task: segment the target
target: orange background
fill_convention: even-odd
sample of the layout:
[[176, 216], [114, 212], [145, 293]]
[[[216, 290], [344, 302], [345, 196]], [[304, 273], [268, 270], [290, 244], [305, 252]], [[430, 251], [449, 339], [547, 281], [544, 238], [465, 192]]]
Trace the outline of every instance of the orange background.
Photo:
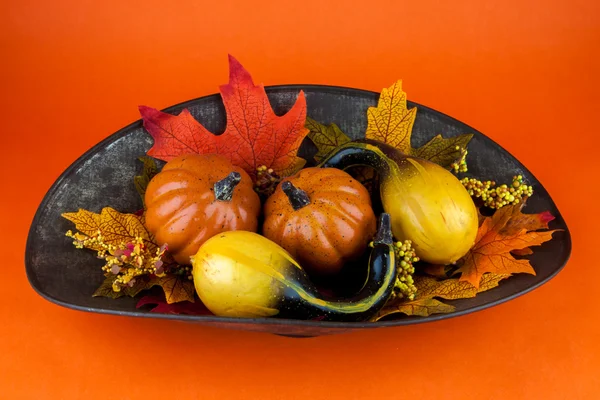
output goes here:
[[[600, 322], [598, 308], [598, 219], [592, 207], [598, 203], [597, 157], [600, 68], [600, 3], [594, 0], [446, 1], [292, 1], [140, 1], [22, 0], [0, 3], [0, 106], [5, 119], [0, 128], [2, 190], [0, 228], [2, 285], [0, 307], [0, 399], [76, 398], [95, 399], [201, 399], [388, 398], [443, 399], [596, 399], [600, 397]], [[437, 323], [308, 339], [292, 339], [264, 334], [229, 331], [172, 322], [86, 314], [55, 306], [36, 295], [26, 281], [23, 262], [26, 236], [36, 207], [57, 176], [87, 148], [139, 117], [137, 104], [161, 107], [215, 92], [227, 79], [227, 52], [236, 56], [252, 73], [256, 81], [267, 84], [320, 83], [379, 90], [401, 77], [410, 99], [450, 114], [492, 137], [527, 165], [550, 191], [571, 229], [574, 244], [571, 262], [554, 280], [528, 295], [486, 311]]]

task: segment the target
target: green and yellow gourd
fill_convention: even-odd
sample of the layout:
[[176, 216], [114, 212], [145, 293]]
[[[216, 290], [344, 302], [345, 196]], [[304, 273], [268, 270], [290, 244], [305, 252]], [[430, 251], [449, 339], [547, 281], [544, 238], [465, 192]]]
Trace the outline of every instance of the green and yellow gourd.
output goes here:
[[243, 231], [231, 231], [218, 234], [204, 243], [192, 259], [194, 283], [198, 295], [207, 308], [217, 316], [248, 318], [269, 317], [300, 319], [313, 319], [329, 321], [366, 321], [373, 317], [385, 304], [391, 295], [396, 277], [396, 264], [389, 215], [384, 213], [380, 218], [379, 227], [374, 239], [369, 262], [368, 276], [362, 289], [353, 297], [346, 299], [325, 299], [311, 282], [302, 268], [283, 248], [259, 234]]
[[467, 191], [457, 178], [450, 172], [437, 164], [420, 158], [405, 155], [398, 150], [381, 142], [366, 139], [347, 143], [339, 147], [327, 156], [319, 166], [346, 169], [353, 166], [371, 166], [378, 172], [380, 177], [380, 194], [384, 210], [391, 215], [392, 233], [397, 240], [411, 240], [418, 256], [424, 261], [435, 264], [452, 264], [465, 255], [474, 243], [478, 228], [478, 214], [474, 203]]

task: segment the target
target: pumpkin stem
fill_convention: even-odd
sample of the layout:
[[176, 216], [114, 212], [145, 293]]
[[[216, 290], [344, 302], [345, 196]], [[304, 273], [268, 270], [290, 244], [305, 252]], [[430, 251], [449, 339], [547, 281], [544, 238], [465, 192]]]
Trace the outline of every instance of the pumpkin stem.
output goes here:
[[294, 210], [297, 210], [310, 204], [310, 200], [306, 192], [296, 187], [289, 181], [286, 181], [282, 183], [281, 187], [283, 191], [287, 196]]
[[233, 171], [226, 177], [219, 181], [214, 184], [214, 190], [215, 198], [220, 201], [230, 201], [232, 198], [234, 189], [241, 180], [241, 173]]

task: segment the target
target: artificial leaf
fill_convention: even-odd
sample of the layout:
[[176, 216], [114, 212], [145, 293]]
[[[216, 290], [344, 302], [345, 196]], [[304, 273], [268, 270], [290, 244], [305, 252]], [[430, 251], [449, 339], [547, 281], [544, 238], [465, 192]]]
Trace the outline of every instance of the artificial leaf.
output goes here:
[[62, 216], [75, 224], [77, 230], [88, 236], [95, 236], [99, 231], [102, 218], [100, 214], [94, 213], [84, 209], [79, 209], [79, 212], [69, 213], [63, 213]]
[[480, 286], [477, 288], [468, 282], [463, 282], [458, 279], [445, 279], [439, 280], [435, 278], [427, 276], [416, 276], [414, 282], [417, 291], [414, 300], [392, 300], [375, 316], [375, 321], [392, 314], [401, 313], [411, 316], [428, 316], [433, 314], [454, 312], [455, 307], [442, 302], [436, 298], [451, 300], [475, 297], [479, 293], [483, 292], [498, 286], [500, 281], [509, 277], [511, 274], [501, 274], [485, 273], [482, 278]]
[[[317, 148], [318, 152], [314, 156], [315, 161], [319, 162], [333, 150], [342, 145], [351, 141], [349, 137], [342, 132], [336, 124], [325, 125], [307, 117], [306, 126], [309, 130], [308, 136], [313, 142]], [[355, 166], [347, 169], [346, 171], [365, 186], [370, 193], [373, 193], [378, 183], [378, 177], [375, 170], [371, 167], [359, 166]]]
[[106, 277], [102, 284], [95, 291], [92, 296], [95, 297], [106, 297], [116, 299], [126, 295], [124, 291], [115, 292], [113, 289], [113, 283], [116, 277], [117, 276], [110, 276]]
[[195, 315], [211, 315], [210, 311], [199, 301], [192, 302], [188, 301], [184, 301], [170, 304], [166, 302], [164, 297], [156, 296], [143, 296], [138, 302], [136, 306], [138, 309], [146, 305], [153, 305], [149, 312], [158, 313], [176, 314]]
[[164, 292], [167, 303], [170, 304], [185, 301], [194, 302], [194, 298], [195, 290], [193, 282], [187, 278], [186, 274], [168, 274], [158, 280], [157, 285], [161, 286]]
[[309, 130], [305, 127], [306, 113], [306, 99], [301, 90], [293, 107], [284, 116], [277, 116], [272, 110], [263, 85], [254, 85], [251, 76], [236, 59], [230, 56], [229, 61], [230, 68], [229, 83], [219, 87], [227, 115], [227, 124], [225, 132], [217, 137], [197, 122], [187, 109], [176, 116], [143, 106], [139, 108], [146, 129], [154, 139], [154, 144], [147, 154], [166, 162], [179, 155], [189, 153], [218, 153], [228, 158], [233, 164], [246, 170], [252, 177], [256, 176], [257, 167], [264, 165], [272, 169], [282, 177], [289, 176], [303, 166], [305, 161], [297, 156], [297, 150]]
[[113, 283], [118, 275], [112, 275], [107, 276], [99, 288], [94, 292], [93, 297], [107, 297], [115, 299], [125, 296], [134, 297], [141, 292], [159, 284], [159, 277], [147, 275], [145, 276], [136, 276], [134, 283], [130, 286], [126, 286], [119, 291], [118, 292], [113, 290]]
[[316, 121], [311, 118], [307, 117], [305, 126], [309, 131], [308, 136], [313, 142], [317, 148], [318, 152], [314, 157], [317, 162], [319, 162], [332, 151], [339, 146], [351, 141], [351, 139], [342, 132], [337, 125], [333, 123], [327, 126]]
[[461, 273], [460, 280], [470, 282], [474, 287], [479, 287], [481, 278], [487, 271], [499, 274], [526, 273], [535, 275], [535, 271], [528, 260], [524, 259], [517, 260], [512, 256], [511, 252], [525, 249], [531, 246], [539, 245], [552, 239], [552, 235], [555, 231], [533, 231], [529, 229], [547, 226], [548, 213], [542, 213], [535, 217], [525, 215], [520, 212], [522, 206], [518, 204], [513, 206], [506, 206], [496, 211], [492, 217], [486, 217], [478, 231], [474, 245], [462, 260], [462, 264], [457, 271]]
[[130, 297], [134, 297], [138, 295], [141, 291], [147, 290], [159, 284], [161, 279], [153, 275], [148, 275], [146, 276], [140, 276], [136, 277], [135, 283], [131, 286], [127, 286], [121, 290], [126, 294], [126, 295]]
[[172, 274], [168, 274], [163, 277], [149, 276], [138, 276], [132, 286], [127, 286], [116, 293], [113, 289], [113, 282], [117, 276], [108, 276], [94, 293], [93, 297], [107, 297], [115, 299], [125, 296], [134, 297], [138, 295], [141, 291], [147, 290], [155, 286], [160, 286], [164, 293], [164, 297], [169, 305], [170, 304], [185, 301], [194, 301], [194, 289], [193, 282], [189, 280], [184, 275]]
[[461, 148], [466, 148], [473, 136], [473, 134], [463, 134], [458, 136], [448, 138], [444, 138], [440, 135], [436, 136], [424, 145], [418, 148], [414, 149], [411, 146], [410, 154], [417, 157], [423, 158], [438, 164], [446, 168], [450, 168], [451, 164], [461, 157]]
[[135, 187], [141, 198], [144, 205], [145, 199], [145, 193], [148, 185], [151, 179], [159, 172], [157, 164], [153, 158], [144, 156], [138, 159], [143, 162], [143, 169], [142, 174], [134, 177], [134, 181]]
[[77, 212], [71, 213], [63, 213], [62, 216], [74, 223], [77, 230], [86, 235], [92, 237], [100, 233], [104, 239], [104, 243], [116, 245], [129, 242], [134, 242], [137, 237], [142, 238], [148, 250], [152, 252], [158, 247], [152, 234], [145, 228], [143, 216], [131, 214], [123, 214], [109, 207], [104, 207], [99, 215], [95, 213], [82, 209]]
[[521, 212], [525, 203], [521, 203], [521, 204], [510, 208], [511, 214], [505, 225], [501, 230], [501, 234], [511, 235], [516, 233], [523, 229], [528, 231], [532, 231], [544, 229], [548, 229], [549, 223], [555, 218], [548, 210], [537, 214], [524, 214]]
[[473, 135], [465, 134], [449, 138], [444, 138], [440, 135], [436, 136], [420, 148], [413, 148], [411, 144], [411, 137], [417, 111], [416, 106], [408, 110], [406, 99], [406, 94], [402, 89], [402, 82], [398, 81], [390, 87], [382, 90], [377, 107], [370, 107], [367, 112], [368, 124], [365, 137], [386, 143], [406, 154], [424, 158], [447, 168], [462, 156], [460, 148], [466, 148]]
[[[548, 229], [549, 222], [551, 222], [555, 217], [550, 214], [550, 212], [546, 211], [536, 214], [523, 214], [521, 211], [525, 203], [521, 203], [521, 207], [513, 207], [512, 218], [508, 220], [507, 224], [500, 232], [504, 234], [512, 234], [520, 228], [530, 231], [544, 229]], [[515, 249], [511, 250], [511, 254], [518, 256], [525, 256], [533, 254], [533, 250], [528, 247], [520, 249]]]
[[450, 279], [438, 280], [432, 277], [422, 276], [415, 277], [415, 285], [417, 288], [417, 298], [432, 298], [437, 297], [448, 300], [468, 298], [474, 297], [479, 293], [497, 287], [500, 281], [509, 277], [511, 274], [501, 274], [487, 273], [482, 276], [480, 284], [478, 288], [468, 282], [457, 279]]
[[411, 316], [421, 316], [425, 317], [433, 314], [446, 313], [450, 313], [455, 311], [455, 307], [444, 303], [436, 299], [430, 298], [422, 298], [404, 302], [396, 303], [389, 306], [386, 305], [377, 315], [373, 321], [377, 321], [391, 314], [402, 313]]
[[409, 154], [411, 150], [411, 134], [416, 116], [416, 107], [408, 110], [406, 100], [406, 93], [402, 91], [402, 81], [397, 81], [390, 87], [382, 90], [377, 107], [369, 107], [367, 112], [368, 124], [365, 136], [368, 139], [378, 140], [394, 147], [406, 154]]

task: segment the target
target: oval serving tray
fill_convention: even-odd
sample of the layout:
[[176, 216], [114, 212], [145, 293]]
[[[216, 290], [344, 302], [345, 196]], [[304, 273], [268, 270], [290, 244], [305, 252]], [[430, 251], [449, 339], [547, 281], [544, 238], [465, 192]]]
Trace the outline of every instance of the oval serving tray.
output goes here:
[[[141, 163], [136, 160], [152, 147], [152, 139], [143, 128], [140, 120], [118, 131], [92, 148], [72, 164], [57, 180], [45, 196], [34, 217], [27, 240], [25, 261], [27, 275], [31, 285], [43, 298], [60, 305], [78, 310], [127, 316], [148, 317], [194, 322], [218, 327], [260, 331], [293, 336], [315, 336], [359, 329], [396, 326], [435, 321], [462, 315], [492, 307], [535, 289], [555, 276], [567, 262], [571, 251], [571, 240], [567, 226], [550, 196], [537, 179], [517, 160], [492, 140], [456, 119], [421, 105], [409, 102], [409, 107], [418, 106], [418, 111], [412, 134], [413, 147], [419, 147], [438, 133], [446, 137], [472, 132], [474, 136], [469, 145], [469, 174], [499, 181], [510, 181], [513, 175], [522, 174], [534, 187], [534, 194], [524, 209], [529, 213], [548, 210], [556, 217], [549, 228], [564, 230], [554, 234], [553, 240], [535, 248], [531, 260], [537, 276], [518, 274], [503, 282], [496, 288], [479, 294], [473, 298], [445, 302], [456, 306], [456, 312], [425, 317], [404, 317], [398, 314], [396, 319], [370, 323], [348, 323], [269, 319], [243, 319], [151, 313], [135, 307], [137, 299], [125, 297], [116, 300], [91, 296], [103, 279], [101, 263], [91, 251], [77, 251], [63, 233], [73, 228], [71, 223], [61, 217], [61, 213], [75, 211], [81, 207], [98, 213], [104, 206], [110, 206], [122, 212], [133, 212], [141, 208], [141, 202], [133, 184], [133, 177], [141, 171]], [[266, 91], [276, 114], [281, 115], [291, 108], [300, 90], [304, 90], [307, 100], [308, 116], [322, 123], [335, 123], [352, 139], [363, 138], [367, 122], [366, 109], [377, 104], [379, 93], [348, 88], [310, 85], [267, 86]], [[219, 94], [204, 97], [173, 106], [163, 111], [177, 114], [185, 107], [206, 127], [213, 132], [222, 132], [225, 127], [225, 112]], [[310, 153], [312, 144], [306, 138], [300, 152]]]

